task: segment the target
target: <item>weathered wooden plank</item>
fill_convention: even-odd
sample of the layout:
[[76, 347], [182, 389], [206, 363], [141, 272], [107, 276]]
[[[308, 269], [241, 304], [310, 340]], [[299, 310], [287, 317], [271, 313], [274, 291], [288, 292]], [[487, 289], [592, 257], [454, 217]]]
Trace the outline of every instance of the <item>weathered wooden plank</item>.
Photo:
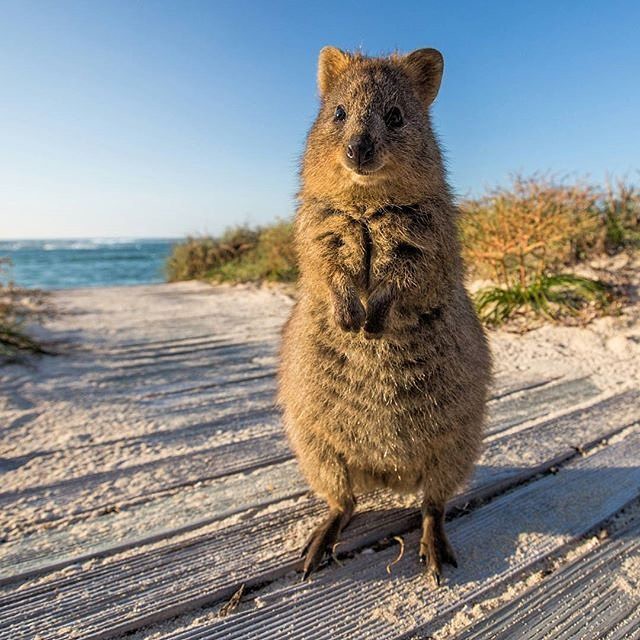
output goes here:
[[[47, 592], [56, 594], [56, 615], [51, 624], [70, 624], [83, 631], [83, 637], [107, 637], [108, 633], [121, 632], [230, 595], [240, 582], [261, 583], [285, 574], [296, 566], [296, 553], [309, 528], [325, 508], [316, 501], [307, 497], [298, 503], [215, 532], [107, 564], [77, 576], [61, 578], [46, 586], [20, 590], [20, 598], [42, 597], [41, 610], [31, 602], [32, 621], [51, 610]], [[624, 395], [567, 418], [513, 434], [501, 443], [495, 441], [487, 450], [470, 489], [455, 502], [460, 505], [471, 499], [522, 481], [574, 454], [573, 445], [582, 445], [618, 430], [627, 419], [630, 396]], [[364, 506], [378, 508], [377, 513], [357, 517], [347, 532], [341, 549], [352, 549], [380, 539], [392, 533], [401, 533], [417, 523], [417, 512], [412, 509], [393, 509], [398, 500], [388, 494], [370, 497]], [[530, 456], [521, 462], [523, 450], [538, 450], [538, 457]], [[114, 613], [117, 609], [120, 624], [114, 628]], [[11, 603], [11, 595], [7, 594], [0, 604]], [[21, 616], [16, 612], [16, 624]]]
[[[28, 446], [22, 444], [18, 447], [19, 432], [12, 426], [9, 432], [6, 427], [12, 425], [16, 410], [7, 415], [7, 426], [0, 430], [0, 455], [8, 455], [12, 450], [21, 455], [28, 453], [47, 454], [69, 449], [75, 446], [81, 447], [148, 436], [156, 432], [162, 434], [191, 425], [201, 425], [227, 416], [230, 429], [237, 429], [234, 414], [242, 414], [253, 409], [263, 409], [273, 404], [275, 385], [275, 376], [260, 377], [254, 376], [190, 395], [176, 394], [143, 400], [131, 397], [115, 398], [106, 393], [101, 395], [93, 389], [83, 389], [60, 398], [55, 391], [49, 392], [52, 397], [42, 396], [49, 406], [46, 412], [40, 412], [36, 422], [28, 426], [29, 431]], [[82, 441], [74, 438], [64, 447], [55, 446], [59, 441], [47, 437], [48, 428], [43, 427], [42, 446], [33, 437], [34, 430], [53, 421], [64, 421], [68, 435], [84, 433]]]
[[[155, 495], [174, 489], [242, 472], [246, 473], [258, 468], [291, 459], [291, 454], [286, 442], [280, 434], [267, 435], [173, 456], [109, 471], [93, 473], [39, 487], [31, 487], [18, 491], [0, 493], [0, 531], [26, 523], [33, 525], [61, 518], [107, 508], [116, 504], [121, 508], [128, 503], [152, 499]], [[41, 513], [44, 505], [48, 505], [45, 517]]]
[[112, 334], [106, 337], [101, 334], [99, 326], [95, 326], [88, 330], [86, 323], [80, 331], [68, 336], [81, 346], [78, 352], [90, 353], [94, 351], [101, 355], [109, 355], [113, 350], [115, 356], [120, 352], [126, 352], [129, 347], [143, 348], [147, 346], [161, 347], [165, 344], [172, 344], [183, 337], [205, 332], [221, 340], [234, 340], [252, 337], [256, 335], [277, 335], [286, 319], [287, 309], [283, 307], [277, 311], [277, 315], [259, 318], [256, 312], [255, 299], [245, 315], [216, 317], [209, 314], [202, 315], [192, 310], [192, 314], [187, 316], [180, 314], [168, 320], [151, 318], [147, 321], [131, 321], [127, 315], [121, 316], [120, 331], [122, 335], [135, 336], [132, 342], [122, 341]]
[[[53, 385], [43, 388], [31, 384], [25, 399], [37, 399], [37, 402], [19, 402], [20, 396], [15, 392], [9, 396], [7, 411], [0, 412], [0, 426], [9, 422], [19, 410], [40, 408], [40, 423], [62, 420], [71, 427], [84, 426], [88, 434], [97, 437], [101, 435], [98, 422], [112, 421], [118, 417], [125, 422], [129, 416], [135, 419], [165, 417], [168, 411], [179, 413], [187, 411], [202, 411], [204, 406], [235, 401], [239, 409], [243, 408], [243, 398], [255, 391], [269, 389], [272, 394], [275, 387], [274, 374], [270, 371], [265, 375], [265, 366], [256, 362], [249, 368], [243, 367], [233, 372], [233, 368], [224, 375], [210, 375], [201, 377], [208, 384], [206, 389], [193, 389], [195, 376], [191, 380], [184, 378], [174, 383], [162, 381], [148, 386], [148, 395], [142, 387], [129, 395], [122, 393], [126, 387], [122, 388], [119, 393], [110, 393], [108, 389], [88, 384], [83, 387], [59, 389]], [[163, 419], [166, 428], [171, 427], [171, 423]], [[0, 427], [0, 439], [5, 439], [5, 435]], [[126, 434], [127, 422], [121, 425]], [[27, 441], [32, 444], [33, 431]], [[122, 430], [116, 428], [111, 431], [117, 433]], [[46, 406], [46, 411], [42, 411], [42, 406]], [[9, 439], [7, 446], [13, 444]], [[86, 414], [91, 413], [91, 420]]]
[[[117, 388], [122, 385], [131, 385], [149, 388], [152, 382], [160, 383], [164, 380], [179, 381], [185, 377], [204, 379], [212, 375], [217, 375], [220, 364], [205, 358], [195, 360], [191, 359], [180, 362], [160, 363], [156, 366], [149, 364], [139, 368], [143, 371], [128, 372], [124, 370], [120, 373], [111, 374], [111, 370], [122, 371], [111, 367], [108, 374], [93, 378], [89, 381], [101, 389], [110, 388]], [[224, 365], [234, 365], [239, 371], [241, 365], [252, 365], [257, 358], [263, 362], [267, 359], [274, 360], [274, 354], [266, 351], [255, 351], [249, 353], [243, 352], [234, 357], [226, 357]]]
[[[65, 308], [86, 310], [85, 314], [94, 322], [86, 323], [88, 330], [106, 323], [111, 330], [114, 324], [103, 316], [114, 316], [128, 328], [141, 328], [140, 332], [127, 331], [122, 333], [111, 332], [107, 335], [114, 342], [130, 345], [137, 342], [143, 342], [181, 334], [195, 335], [197, 329], [201, 334], [208, 329], [227, 331], [238, 326], [231, 321], [222, 325], [215, 322], [222, 319], [235, 320], [246, 319], [248, 309], [255, 311], [255, 305], [262, 303], [263, 315], [255, 318], [264, 326], [275, 317], [283, 315], [291, 303], [290, 299], [278, 292], [255, 290], [239, 292], [238, 288], [233, 289], [222, 286], [212, 286], [207, 283], [189, 282], [180, 284], [141, 286], [119, 288], [113, 287], [90, 290], [67, 291], [56, 295]], [[97, 331], [96, 342], [106, 341], [104, 335]], [[126, 306], [121, 305], [123, 298], [128, 302]]]
[[143, 393], [140, 397], [141, 401], [180, 394], [189, 394], [200, 393], [215, 388], [225, 387], [243, 382], [274, 378], [276, 374], [276, 370], [271, 368], [267, 368], [260, 364], [252, 366], [244, 367], [237, 372], [232, 370], [219, 377], [214, 381], [195, 384], [191, 383], [175, 386], [171, 384], [167, 388], [157, 389], [150, 392]]
[[271, 341], [276, 342], [279, 335], [278, 332], [262, 333], [259, 339], [250, 339], [240, 343], [226, 336], [221, 336], [213, 332], [197, 338], [176, 338], [168, 340], [146, 343], [135, 348], [127, 348], [91, 349], [89, 353], [101, 355], [104, 360], [112, 362], [125, 362], [130, 360], [149, 357], [158, 354], [192, 353], [205, 349], [222, 349], [240, 344], [249, 344], [254, 341], [264, 342]]
[[[86, 434], [87, 440], [55, 447], [46, 446], [26, 448], [23, 444], [17, 449], [14, 433], [0, 430], [0, 452], [5, 455], [13, 448], [21, 454], [34, 453], [43, 456], [65, 452], [75, 455], [76, 450], [128, 442], [141, 444], [146, 441], [169, 440], [172, 434], [187, 433], [194, 435], [199, 431], [207, 431], [209, 424], [213, 430], [225, 428], [224, 423], [232, 430], [236, 430], [238, 422], [246, 414], [254, 410], [263, 410], [272, 406], [275, 394], [275, 377], [271, 376], [254, 380], [242, 380], [232, 385], [211, 389], [205, 395], [158, 398], [144, 401], [125, 398], [120, 400], [90, 397], [93, 407], [105, 403], [104, 411], [97, 412], [91, 423], [87, 425], [87, 417], [81, 411], [79, 416], [74, 412], [80, 399], [74, 396], [64, 400], [56, 398], [55, 410], [67, 426], [69, 432], [78, 431]], [[52, 421], [49, 412], [35, 412], [30, 409], [21, 411], [21, 415], [36, 415], [39, 422]], [[13, 427], [14, 410], [6, 425]]]
[[207, 332], [194, 335], [185, 335], [181, 329], [179, 336], [168, 337], [153, 340], [131, 341], [102, 343], [94, 345], [83, 345], [83, 351], [107, 356], [134, 353], [140, 350], [144, 351], [153, 348], [164, 346], [170, 348], [174, 345], [178, 345], [211, 341], [219, 341], [223, 340], [212, 331]]
[[59, 522], [33, 532], [26, 536], [6, 540], [0, 547], [0, 585], [28, 576], [82, 561], [97, 556], [110, 554], [142, 544], [170, 537], [235, 515], [289, 498], [294, 498], [307, 492], [307, 488], [297, 472], [294, 461], [290, 461], [244, 474], [236, 474], [191, 487], [122, 509], [114, 509], [95, 517], [70, 523]]
[[522, 392], [559, 381], [564, 377], [563, 375], [551, 373], [547, 371], [543, 373], [527, 372], [516, 376], [512, 371], [503, 372], [497, 371], [494, 375], [493, 385], [490, 399], [494, 400], [498, 400], [516, 393]]
[[599, 394], [600, 390], [588, 377], [564, 380], [554, 384], [542, 385], [530, 391], [513, 394], [490, 401], [489, 406], [489, 420], [486, 433], [491, 434], [546, 415], [576, 406]]
[[[624, 439], [591, 455], [573, 461], [552, 474], [500, 497], [480, 508], [449, 523], [448, 530], [453, 545], [458, 551], [460, 569], [447, 571], [446, 587], [436, 590], [423, 575], [415, 556], [419, 538], [418, 530], [405, 537], [406, 553], [388, 574], [385, 569], [398, 555], [398, 545], [370, 554], [360, 554], [340, 567], [333, 567], [305, 583], [290, 582], [278, 589], [266, 590], [253, 595], [246, 611], [224, 618], [212, 618], [181, 632], [161, 632], [154, 636], [176, 640], [231, 640], [258, 637], [265, 640], [287, 637], [311, 640], [350, 638], [356, 637], [362, 640], [426, 637], [435, 632], [454, 611], [519, 575], [526, 569], [559, 551], [611, 516], [637, 496], [640, 471], [637, 461], [640, 450], [640, 433], [634, 428]], [[91, 634], [94, 639], [106, 636]]]
[[[115, 402], [129, 401], [133, 402], [142, 399], [154, 398], [164, 395], [184, 394], [234, 384], [244, 380], [257, 379], [261, 377], [274, 377], [276, 367], [264, 365], [259, 358], [255, 361], [251, 359], [237, 363], [221, 361], [215, 364], [208, 376], [194, 376], [187, 380], [177, 381], [170, 377], [164, 381], [155, 381], [154, 385], [146, 384], [146, 372], [140, 372], [133, 378], [126, 380], [127, 384], [120, 387], [117, 383], [102, 383], [99, 378], [84, 376], [80, 373], [66, 381], [61, 377], [51, 391], [56, 394], [51, 399], [57, 402], [76, 399], [90, 388], [96, 399], [108, 402], [110, 399]], [[194, 378], [204, 380], [206, 384], [199, 382], [194, 384]]]
[[522, 595], [456, 636], [460, 640], [542, 640], [550, 637], [556, 640], [581, 640], [585, 638], [597, 638], [605, 640], [640, 638], [640, 521], [635, 521], [629, 526], [568, 565], [562, 568]]
[[252, 344], [228, 346], [214, 350], [210, 349], [196, 355], [192, 354], [172, 354], [152, 356], [130, 364], [124, 364], [101, 361], [100, 370], [87, 372], [85, 379], [92, 384], [96, 384], [103, 388], [109, 386], [117, 390], [117, 386], [129, 382], [138, 383], [150, 375], [154, 378], [164, 377], [169, 379], [170, 374], [192, 371], [201, 371], [203, 375], [207, 364], [210, 368], [210, 372], [220, 374], [229, 364], [239, 370], [243, 365], [248, 366], [259, 361], [275, 362], [275, 358], [277, 354], [277, 345], [256, 341]]
[[168, 408], [158, 415], [150, 412], [145, 414], [145, 418], [151, 421], [161, 416], [165, 417], [165, 422], [152, 430], [141, 432], [134, 431], [126, 435], [114, 438], [102, 438], [86, 443], [73, 444], [63, 448], [37, 451], [40, 456], [64, 453], [75, 455], [81, 450], [92, 449], [97, 452], [103, 450], [105, 454], [115, 446], [146, 447], [160, 446], [167, 447], [173, 443], [177, 446], [193, 442], [196, 447], [209, 441], [209, 437], [227, 432], [236, 432], [254, 424], [256, 419], [269, 415], [276, 411], [271, 381], [265, 380], [255, 384], [251, 382], [239, 385], [242, 391], [234, 392], [218, 397], [214, 396], [209, 402], [195, 406]]

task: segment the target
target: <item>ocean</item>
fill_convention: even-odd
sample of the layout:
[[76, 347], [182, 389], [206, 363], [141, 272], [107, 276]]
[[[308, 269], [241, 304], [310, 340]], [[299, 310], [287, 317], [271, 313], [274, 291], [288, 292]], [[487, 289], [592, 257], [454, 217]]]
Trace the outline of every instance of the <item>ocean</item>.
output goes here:
[[156, 283], [165, 281], [164, 267], [172, 246], [177, 240], [162, 239], [93, 238], [89, 239], [49, 240], [0, 240], [0, 257], [8, 257], [12, 262], [7, 278], [20, 286], [53, 289]]

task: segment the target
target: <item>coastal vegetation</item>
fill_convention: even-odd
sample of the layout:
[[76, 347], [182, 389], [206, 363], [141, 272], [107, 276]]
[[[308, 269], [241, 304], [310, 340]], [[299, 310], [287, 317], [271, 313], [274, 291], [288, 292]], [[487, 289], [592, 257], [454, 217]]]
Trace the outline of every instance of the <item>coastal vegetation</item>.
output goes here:
[[546, 177], [537, 176], [525, 179], [516, 176], [509, 187], [496, 189], [482, 197], [463, 202], [460, 227], [467, 263], [474, 277], [488, 280], [489, 284], [476, 292], [475, 301], [481, 318], [490, 324], [500, 324], [518, 314], [540, 316], [557, 320], [587, 318], [616, 308], [614, 283], [601, 281], [591, 275], [578, 275], [592, 259], [638, 248], [640, 237], [640, 199], [637, 189], [623, 181], [600, 188], [581, 182], [570, 184], [556, 182]]
[[167, 263], [167, 272], [169, 281], [196, 279], [233, 283], [266, 281], [293, 282], [297, 276], [296, 258], [293, 243], [293, 224], [288, 221], [278, 221], [270, 225], [260, 227], [238, 226], [230, 228], [218, 238], [210, 237], [189, 237], [184, 241], [175, 245]]
[[[617, 283], [605, 280], [588, 267], [592, 260], [625, 252], [634, 252], [640, 245], [640, 193], [634, 185], [623, 179], [600, 187], [581, 181], [568, 182], [541, 175], [525, 178], [516, 175], [507, 187], [496, 188], [477, 198], [464, 199], [461, 203], [460, 232], [470, 279], [483, 282], [484, 286], [475, 289], [475, 301], [481, 318], [488, 324], [498, 325], [515, 318], [542, 318], [560, 321], [581, 321], [616, 309]], [[214, 282], [294, 282], [297, 274], [291, 222], [279, 221], [271, 225], [258, 227], [242, 226], [229, 229], [220, 237], [191, 237], [175, 245], [167, 265], [168, 280], [201, 279]]]
[[33, 322], [39, 322], [52, 315], [52, 310], [47, 293], [40, 290], [22, 288], [15, 285], [9, 279], [8, 271], [10, 266], [9, 260], [5, 258], [0, 258], [0, 359], [11, 359], [24, 352], [37, 353], [46, 353], [45, 347], [28, 333], [28, 325]]

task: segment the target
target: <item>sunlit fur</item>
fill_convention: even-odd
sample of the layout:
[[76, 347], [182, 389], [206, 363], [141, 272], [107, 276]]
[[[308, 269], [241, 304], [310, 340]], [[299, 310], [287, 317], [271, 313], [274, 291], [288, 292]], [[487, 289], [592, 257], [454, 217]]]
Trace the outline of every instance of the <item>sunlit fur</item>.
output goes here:
[[[485, 338], [463, 284], [463, 270], [456, 228], [456, 210], [446, 182], [440, 151], [430, 125], [429, 106], [439, 86], [441, 70], [432, 52], [408, 57], [370, 58], [325, 48], [321, 55], [319, 77], [322, 106], [309, 134], [304, 156], [296, 224], [296, 241], [300, 266], [299, 299], [284, 331], [278, 392], [287, 432], [309, 484], [346, 523], [353, 509], [356, 493], [378, 487], [424, 492], [424, 510], [440, 509], [468, 477], [479, 454], [491, 362]], [[376, 144], [376, 170], [371, 177], [360, 177], [344, 165], [344, 151], [350, 137], [367, 131]], [[388, 130], [383, 117], [392, 105], [401, 108], [405, 124], [397, 130]], [[348, 116], [342, 124], [334, 121], [335, 106], [344, 105]]]

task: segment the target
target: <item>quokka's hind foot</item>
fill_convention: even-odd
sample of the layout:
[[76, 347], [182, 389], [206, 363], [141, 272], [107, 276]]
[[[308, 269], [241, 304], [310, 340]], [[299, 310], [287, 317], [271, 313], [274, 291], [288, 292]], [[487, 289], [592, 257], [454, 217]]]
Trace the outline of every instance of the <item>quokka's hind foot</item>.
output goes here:
[[440, 539], [434, 537], [427, 541], [423, 539], [420, 544], [420, 562], [426, 565], [426, 572], [433, 580], [436, 586], [440, 586], [442, 581], [442, 564], [448, 564], [457, 568], [458, 564], [454, 553], [447, 539]]
[[420, 562], [426, 565], [426, 572], [433, 580], [436, 586], [440, 587], [442, 580], [442, 564], [448, 564], [454, 567], [458, 566], [455, 554], [446, 536], [444, 529], [444, 509], [426, 508], [423, 520], [423, 533], [420, 544], [420, 552], [419, 556]]
[[301, 556], [304, 557], [303, 574], [302, 579], [306, 580], [311, 573], [316, 570], [324, 558], [326, 553], [331, 551], [338, 540], [341, 530], [347, 523], [351, 516], [352, 509], [348, 512], [344, 512], [332, 509], [326, 519], [314, 530], [302, 549]]

